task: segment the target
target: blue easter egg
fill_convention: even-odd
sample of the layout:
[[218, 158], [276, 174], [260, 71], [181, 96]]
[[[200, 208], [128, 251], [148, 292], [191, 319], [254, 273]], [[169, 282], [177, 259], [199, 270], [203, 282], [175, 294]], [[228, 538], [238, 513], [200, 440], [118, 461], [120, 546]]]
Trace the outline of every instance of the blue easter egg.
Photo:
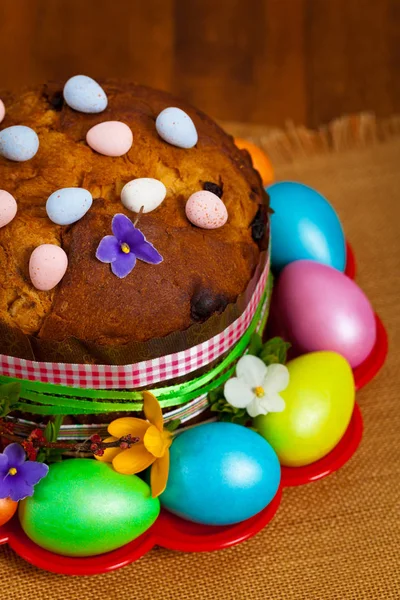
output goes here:
[[295, 182], [281, 182], [270, 185], [266, 190], [270, 196], [271, 206], [274, 212], [271, 217], [271, 231], [272, 247], [271, 260], [273, 270], [280, 271], [288, 264], [297, 260], [304, 259], [313, 260], [330, 266], [344, 272], [346, 263], [346, 246], [343, 230], [339, 219], [334, 209], [322, 195], [312, 188], [303, 184]]
[[64, 86], [63, 94], [66, 102], [70, 107], [77, 111], [85, 113], [100, 113], [106, 109], [108, 101], [105, 92], [97, 82], [91, 78], [83, 75], [77, 75], [69, 79]]
[[198, 134], [192, 119], [181, 109], [174, 107], [170, 107], [163, 110], [158, 116], [156, 120], [156, 129], [161, 138], [170, 144], [178, 147], [188, 149], [194, 147], [198, 140]]
[[29, 160], [34, 157], [38, 150], [39, 146], [39, 140], [35, 131], [28, 127], [19, 125], [8, 127], [0, 132], [0, 155], [10, 160], [21, 162]]
[[64, 188], [56, 191], [49, 196], [46, 205], [46, 212], [51, 221], [59, 225], [69, 225], [76, 222], [82, 218], [90, 208], [92, 204], [92, 195], [88, 190], [81, 188]]
[[279, 487], [280, 479], [280, 466], [277, 456], [271, 446], [258, 433], [239, 425], [222, 422], [217, 422], [197, 426], [182, 433], [176, 437], [170, 451], [170, 468], [167, 488], [160, 497], [161, 504], [169, 511], [187, 520], [210, 525], [226, 525], [240, 522], [253, 516], [265, 508], [274, 497]]

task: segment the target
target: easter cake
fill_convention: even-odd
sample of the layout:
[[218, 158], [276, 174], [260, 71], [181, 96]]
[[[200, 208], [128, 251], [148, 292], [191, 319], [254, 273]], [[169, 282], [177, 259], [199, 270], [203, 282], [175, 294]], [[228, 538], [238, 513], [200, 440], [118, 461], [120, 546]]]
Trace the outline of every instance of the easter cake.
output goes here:
[[[52, 384], [76, 383], [76, 387], [89, 387], [94, 380], [100, 388], [135, 389], [192, 379], [201, 374], [232, 346], [230, 342], [191, 367], [142, 378], [140, 372], [154, 370], [154, 360], [182, 362], [178, 355], [222, 335], [246, 313], [258, 290], [257, 305], [268, 273], [269, 240], [268, 197], [246, 151], [241, 151], [229, 136], [206, 115], [163, 92], [133, 84], [105, 83], [103, 87], [86, 76], [75, 76], [63, 85], [50, 84], [20, 92], [1, 94], [6, 109], [0, 128], [0, 311], [0, 355], [28, 361], [23, 372], [2, 364], [0, 375], [35, 379], [30, 370], [49, 362], [53, 367], [42, 380]], [[110, 413], [141, 412], [139, 405], [98, 407], [96, 411], [72, 409], [73, 402], [65, 405], [63, 430], [74, 424], [77, 437], [85, 437], [97, 423], [110, 423]], [[29, 409], [32, 399], [27, 396], [24, 411], [12, 411], [26, 423], [47, 422], [54, 412]], [[180, 401], [185, 420], [207, 410], [204, 394], [198, 406], [192, 393], [190, 410]], [[116, 385], [110, 375], [110, 366], [121, 366], [140, 374], [128, 381], [124, 370]], [[81, 365], [82, 377], [78, 380], [60, 376], [71, 365]], [[88, 372], [92, 365], [100, 365], [101, 374]], [[175, 406], [169, 398], [165, 406]]]
[[[165, 337], [173, 332], [186, 330], [196, 323], [205, 321], [215, 313], [220, 313], [245, 290], [259, 261], [260, 245], [267, 246], [267, 207], [260, 177], [252, 167], [249, 155], [236, 147], [232, 139], [205, 115], [163, 92], [132, 84], [105, 83], [108, 104], [102, 111], [90, 114], [73, 109], [63, 99], [61, 86], [45, 86], [18, 94], [1, 94], [7, 109], [0, 136], [0, 186], [17, 200], [18, 211], [12, 222], [0, 229], [0, 323], [39, 340], [62, 342], [71, 337], [104, 347], [113, 347]], [[103, 236], [110, 234], [113, 215], [121, 213], [134, 220], [140, 207], [131, 206], [136, 190], [126, 191], [125, 207], [121, 201], [121, 191], [128, 182], [143, 178], [155, 180], [144, 194], [145, 199], [161, 194], [159, 207], [145, 207], [137, 226], [163, 259], [157, 267], [138, 259], [131, 275], [120, 278], [96, 258], [96, 250]], [[33, 250], [43, 244], [52, 244], [63, 248], [68, 256], [68, 267], [62, 280], [50, 290], [41, 291], [32, 284], [29, 272], [29, 258]], [[193, 147], [183, 148], [165, 141], [156, 130], [156, 117], [166, 108], [180, 106], [193, 126]], [[209, 210], [222, 212], [221, 228], [211, 220], [198, 226], [190, 222], [184, 209], [191, 194], [206, 190], [214, 204]], [[33, 141], [36, 152], [29, 161], [21, 157], [7, 158], [6, 146], [12, 145], [12, 127], [22, 124], [39, 137]], [[126, 135], [128, 139], [118, 156], [108, 156], [114, 151], [100, 146], [114, 137]], [[95, 131], [94, 126], [111, 124], [119, 124], [121, 130]], [[72, 202], [78, 219], [71, 223], [76, 215], [65, 215], [65, 205]], [[46, 203], [55, 191], [56, 195], [46, 215]], [[207, 212], [200, 207], [200, 219], [211, 219]], [[50, 359], [44, 349], [42, 359]], [[161, 192], [153, 187], [158, 181]], [[70, 188], [76, 188], [72, 200]]]

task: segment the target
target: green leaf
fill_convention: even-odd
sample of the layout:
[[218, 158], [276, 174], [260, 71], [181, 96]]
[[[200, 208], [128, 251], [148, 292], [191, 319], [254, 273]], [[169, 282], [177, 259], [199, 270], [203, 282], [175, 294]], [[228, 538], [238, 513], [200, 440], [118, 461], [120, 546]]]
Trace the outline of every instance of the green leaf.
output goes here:
[[17, 409], [17, 407], [20, 395], [21, 387], [19, 382], [10, 382], [12, 383], [4, 384], [0, 385], [0, 417], [4, 417], [12, 411]]
[[54, 423], [51, 421], [49, 421], [46, 426], [44, 430], [44, 435], [45, 439], [49, 442], [54, 442], [55, 428]]
[[50, 421], [48, 422], [44, 431], [44, 435], [45, 439], [49, 442], [56, 442], [58, 438], [59, 432], [64, 419], [64, 415], [58, 415], [54, 417], [54, 421]]
[[169, 430], [167, 431], [172, 432], [174, 431], [180, 426], [181, 422], [181, 420], [179, 419], [175, 419], [164, 425], [164, 429]]
[[285, 364], [287, 360], [287, 353], [291, 345], [280, 337], [274, 337], [266, 342], [263, 346], [259, 356], [267, 366], [270, 364], [280, 363], [281, 364]]
[[224, 392], [223, 394], [224, 386], [222, 385], [209, 392], [208, 397], [211, 404], [220, 400], [224, 400]]
[[259, 356], [260, 352], [262, 351], [263, 345], [261, 336], [257, 333], [253, 333], [250, 342], [248, 350], [248, 353], [255, 356]]

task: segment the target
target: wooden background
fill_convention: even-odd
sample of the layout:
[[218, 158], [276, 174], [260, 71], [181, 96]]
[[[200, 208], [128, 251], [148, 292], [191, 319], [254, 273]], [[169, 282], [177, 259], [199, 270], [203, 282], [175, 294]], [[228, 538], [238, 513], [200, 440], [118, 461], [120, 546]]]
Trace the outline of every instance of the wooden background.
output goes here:
[[380, 116], [387, 116], [400, 111], [400, 0], [0, 0], [0, 89], [57, 79], [62, 81], [79, 72], [94, 77], [121, 77], [169, 90], [186, 98], [216, 118], [282, 126], [287, 121], [315, 126], [345, 113], [372, 110]]

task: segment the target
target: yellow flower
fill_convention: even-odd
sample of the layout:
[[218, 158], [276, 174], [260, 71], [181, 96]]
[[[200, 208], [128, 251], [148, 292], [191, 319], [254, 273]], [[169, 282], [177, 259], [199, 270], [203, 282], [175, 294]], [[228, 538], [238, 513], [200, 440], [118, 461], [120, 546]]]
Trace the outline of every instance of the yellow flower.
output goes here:
[[150, 481], [152, 493], [152, 497], [157, 497], [164, 491], [167, 483], [169, 470], [169, 448], [172, 443], [172, 434], [168, 431], [163, 429], [163, 418], [161, 408], [155, 396], [149, 392], [143, 392], [143, 408], [147, 420], [130, 417], [125, 417], [114, 420], [107, 428], [112, 437], [104, 441], [113, 441], [128, 435], [139, 438], [139, 442], [135, 443], [132, 447], [127, 449], [115, 448], [106, 449], [103, 456], [95, 456], [99, 461], [111, 462], [115, 470], [120, 473], [130, 475], [143, 471], [151, 465], [151, 474]]

